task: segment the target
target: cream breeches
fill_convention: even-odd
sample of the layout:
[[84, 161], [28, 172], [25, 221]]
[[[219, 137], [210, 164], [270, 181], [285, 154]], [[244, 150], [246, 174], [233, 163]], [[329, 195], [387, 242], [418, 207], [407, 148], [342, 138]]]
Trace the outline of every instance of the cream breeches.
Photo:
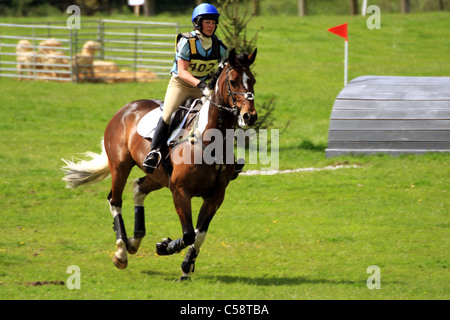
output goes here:
[[193, 98], [196, 99], [201, 98], [202, 94], [200, 89], [196, 87], [191, 86], [186, 82], [178, 77], [171, 77], [166, 93], [164, 101], [163, 115], [163, 119], [166, 124], [169, 124], [171, 116], [178, 108], [181, 105], [189, 98]]

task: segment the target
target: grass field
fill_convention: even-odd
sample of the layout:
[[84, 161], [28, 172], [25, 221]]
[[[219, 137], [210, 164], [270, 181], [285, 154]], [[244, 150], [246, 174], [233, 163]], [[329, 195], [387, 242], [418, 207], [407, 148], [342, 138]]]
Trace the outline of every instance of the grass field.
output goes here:
[[[330, 27], [349, 21], [350, 47], [350, 79], [363, 75], [450, 76], [450, 13], [429, 13], [405, 15], [382, 14], [381, 30], [368, 30], [364, 18], [330, 16], [257, 18], [251, 22], [249, 33], [263, 26], [258, 42], [258, 55], [255, 67], [257, 105], [272, 97], [276, 98], [276, 128], [289, 127], [280, 134], [280, 168], [323, 167], [337, 163], [360, 164], [358, 168], [264, 176], [241, 176], [229, 185], [225, 201], [213, 221], [196, 264], [196, 271], [191, 282], [175, 284], [184, 255], [161, 257], [155, 255], [155, 243], [168, 236], [178, 238], [182, 233], [168, 189], [153, 192], [147, 199], [147, 235], [137, 256], [131, 256], [127, 270], [116, 270], [111, 261], [115, 237], [106, 197], [110, 187], [110, 180], [75, 190], [67, 190], [62, 180], [61, 160], [88, 151], [99, 152], [104, 128], [117, 109], [129, 101], [144, 98], [160, 98], [164, 96], [167, 80], [144, 84], [80, 84], [20, 81], [0, 77], [0, 219], [0, 299], [339, 299], [449, 299], [449, 232], [450, 154], [436, 154], [401, 156], [372, 156], [325, 158], [329, 118], [334, 99], [343, 86], [343, 40], [325, 31]], [[36, 287], [36, 281], [66, 281], [70, 275], [66, 271], [71, 264], [79, 266], [81, 273], [81, 289], [68, 290], [67, 286], [49, 283]], [[133, 204], [130, 183], [124, 195], [124, 219], [130, 234], [133, 226]], [[368, 290], [366, 268], [372, 265], [380, 266], [381, 289]], [[188, 17], [157, 17], [163, 21], [188, 21]], [[200, 199], [194, 199], [194, 212], [200, 208]], [[129, 181], [143, 174], [134, 170]]]

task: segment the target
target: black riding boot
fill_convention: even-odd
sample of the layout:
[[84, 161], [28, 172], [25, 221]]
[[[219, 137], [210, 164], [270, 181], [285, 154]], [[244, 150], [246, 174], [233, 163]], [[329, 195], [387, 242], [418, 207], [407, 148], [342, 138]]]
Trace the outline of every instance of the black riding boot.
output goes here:
[[162, 117], [161, 117], [158, 123], [153, 136], [151, 148], [150, 152], [146, 157], [142, 166], [146, 167], [146, 173], [152, 173], [156, 168], [161, 160], [161, 149], [166, 142], [168, 137], [168, 129], [169, 125], [165, 123]]

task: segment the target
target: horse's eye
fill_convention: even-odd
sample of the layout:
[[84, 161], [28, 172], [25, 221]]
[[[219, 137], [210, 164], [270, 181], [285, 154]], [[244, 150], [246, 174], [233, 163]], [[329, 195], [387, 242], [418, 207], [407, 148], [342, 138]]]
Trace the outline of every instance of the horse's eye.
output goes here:
[[230, 80], [230, 85], [234, 87], [236, 86], [236, 81], [234, 80]]

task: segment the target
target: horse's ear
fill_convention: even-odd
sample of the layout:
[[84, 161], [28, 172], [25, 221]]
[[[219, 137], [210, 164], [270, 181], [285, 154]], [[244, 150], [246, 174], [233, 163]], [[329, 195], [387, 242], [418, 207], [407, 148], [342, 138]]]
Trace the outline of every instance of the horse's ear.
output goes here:
[[235, 65], [236, 63], [236, 52], [234, 48], [229, 52], [228, 60], [231, 65]]
[[253, 63], [255, 60], [257, 52], [257, 48], [255, 48], [254, 52], [248, 56], [249, 61], [249, 65], [253, 64]]

